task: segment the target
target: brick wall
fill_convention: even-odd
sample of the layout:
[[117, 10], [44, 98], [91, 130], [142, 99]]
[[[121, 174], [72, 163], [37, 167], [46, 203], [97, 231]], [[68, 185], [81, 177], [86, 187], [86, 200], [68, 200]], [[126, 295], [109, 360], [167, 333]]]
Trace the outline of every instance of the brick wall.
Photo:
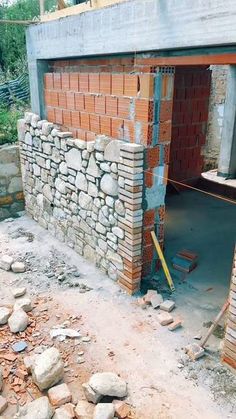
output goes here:
[[[144, 184], [145, 188], [141, 206], [144, 210], [142, 272], [143, 277], [149, 275], [155, 270], [157, 263], [157, 256], [151, 238], [150, 232], [154, 229], [162, 246], [164, 237], [164, 224], [166, 179], [168, 171], [171, 134], [173, 79], [174, 68], [170, 67], [159, 68], [154, 58], [133, 57], [89, 59], [66, 61], [56, 61], [51, 64], [50, 73], [45, 74], [45, 102], [48, 120], [61, 125], [62, 129], [71, 131], [75, 137], [88, 141], [94, 141], [97, 134], [104, 134], [114, 139], [144, 144], [145, 148]], [[135, 265], [130, 268], [134, 275], [140, 265], [140, 258], [136, 258]], [[142, 229], [136, 232], [139, 236]]]
[[170, 166], [169, 177], [176, 180], [181, 180], [190, 181], [198, 178], [203, 170], [204, 164], [204, 159], [202, 149], [205, 144], [208, 119], [208, 108], [210, 91], [211, 77], [211, 71], [206, 67], [177, 67], [175, 73], [174, 95], [173, 108], [173, 115], [172, 136], [170, 154], [171, 165]]
[[230, 289], [229, 297], [230, 305], [228, 311], [228, 315], [226, 323], [226, 331], [225, 335], [223, 351], [222, 356], [222, 361], [224, 362], [236, 370], [236, 246], [235, 248], [234, 256], [233, 260], [232, 275]]

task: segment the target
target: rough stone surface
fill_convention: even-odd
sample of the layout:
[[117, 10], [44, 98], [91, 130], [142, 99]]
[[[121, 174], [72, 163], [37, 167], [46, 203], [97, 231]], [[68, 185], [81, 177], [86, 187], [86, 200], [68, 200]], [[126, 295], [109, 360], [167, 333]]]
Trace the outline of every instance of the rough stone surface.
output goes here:
[[105, 193], [112, 196], [117, 196], [118, 194], [118, 182], [114, 179], [113, 179], [111, 175], [106, 173], [107, 174], [104, 174], [101, 180], [101, 190]]
[[64, 371], [63, 363], [58, 349], [54, 348], [49, 348], [37, 357], [31, 369], [32, 371], [32, 376], [34, 383], [38, 386], [40, 390], [44, 390], [58, 383], [62, 379]]
[[88, 402], [91, 402], [95, 404], [99, 402], [101, 400], [102, 396], [101, 394], [97, 393], [92, 389], [88, 383], [87, 383], [82, 384], [82, 385], [84, 392], [86, 398]]
[[5, 255], [3, 255], [0, 260], [0, 268], [6, 271], [9, 271], [11, 268], [12, 263], [13, 265], [14, 260], [11, 256]]
[[26, 288], [24, 287], [17, 287], [19, 288], [14, 288], [12, 289], [12, 293], [14, 297], [14, 298], [18, 298], [22, 296], [26, 293]]
[[160, 307], [161, 303], [162, 305], [163, 299], [163, 298], [161, 294], [156, 294], [158, 293], [154, 294], [153, 294], [150, 299], [151, 304], [154, 309]]
[[113, 404], [111, 403], [100, 403], [95, 406], [94, 414], [93, 419], [113, 419], [114, 417], [115, 409]]
[[97, 393], [104, 396], [108, 396], [119, 397], [121, 398], [126, 396], [127, 394], [127, 385], [125, 381], [120, 378], [117, 374], [110, 372], [105, 372], [93, 374], [88, 383], [91, 388]]
[[115, 409], [115, 414], [118, 419], [124, 419], [128, 417], [130, 415], [131, 409], [129, 405], [123, 401], [118, 400], [114, 400], [113, 402]]
[[77, 149], [72, 149], [66, 153], [65, 154], [65, 158], [68, 168], [70, 168], [76, 170], [80, 170], [82, 165], [82, 163], [81, 152]]
[[75, 409], [75, 417], [78, 419], [93, 419], [93, 414], [94, 408], [91, 404], [86, 401], [82, 401], [84, 400], [80, 401], [79, 401]]
[[22, 262], [14, 262], [11, 266], [12, 271], [16, 273], [21, 273], [25, 272], [25, 264]]
[[120, 161], [120, 148], [122, 144], [122, 141], [116, 140], [117, 141], [113, 141], [108, 144], [105, 149], [104, 156], [105, 160], [107, 160], [111, 162], [115, 162], [119, 163]]
[[8, 405], [7, 399], [0, 395], [0, 414], [4, 412], [6, 409]]
[[32, 310], [32, 306], [31, 301], [29, 298], [20, 298], [22, 299], [18, 299], [15, 303], [14, 306], [14, 310], [22, 309], [23, 310], [26, 312], [28, 312]]
[[26, 329], [27, 325], [28, 327], [29, 319], [25, 311], [20, 308], [18, 309], [13, 311], [13, 312], [9, 318], [8, 320], [8, 324], [11, 332], [14, 333], [22, 332]]
[[158, 314], [157, 318], [160, 324], [163, 326], [167, 325], [173, 322], [173, 318], [169, 313], [165, 312]]
[[64, 383], [53, 387], [48, 390], [48, 395], [50, 403], [55, 407], [59, 407], [66, 403], [68, 403], [71, 401], [72, 397], [72, 395], [67, 384]]
[[22, 408], [21, 407], [19, 418], [22, 419], [51, 419], [53, 415], [53, 409], [49, 402], [48, 398], [45, 396], [43, 396], [31, 402]]
[[75, 416], [74, 410], [75, 408], [73, 404], [72, 403], [68, 403], [55, 410], [55, 415], [54, 413], [53, 419], [73, 419]]
[[7, 322], [11, 314], [11, 310], [9, 308], [5, 307], [0, 307], [0, 325], [5, 325]]
[[175, 302], [171, 300], [166, 300], [160, 304], [160, 309], [164, 311], [170, 312], [174, 309], [175, 305]]

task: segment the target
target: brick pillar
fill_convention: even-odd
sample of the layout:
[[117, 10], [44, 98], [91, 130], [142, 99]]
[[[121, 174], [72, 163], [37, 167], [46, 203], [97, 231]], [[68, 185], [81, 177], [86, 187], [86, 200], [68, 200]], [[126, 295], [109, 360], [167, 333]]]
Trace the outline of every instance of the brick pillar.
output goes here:
[[142, 252], [142, 234], [143, 212], [142, 208], [143, 180], [143, 145], [124, 143], [121, 146], [121, 150], [120, 154], [122, 163], [118, 164], [119, 186], [119, 200], [122, 201], [126, 210], [125, 217], [118, 215], [118, 226], [125, 231], [125, 238], [118, 240], [118, 254], [122, 257], [124, 265], [124, 269], [119, 276], [119, 283], [128, 293], [132, 294], [139, 290], [141, 278]]
[[153, 274], [157, 268], [158, 257], [155, 251], [150, 232], [154, 229], [161, 246], [163, 246], [164, 234], [165, 195], [168, 172], [171, 134], [173, 95], [174, 77], [174, 67], [159, 67], [155, 76], [154, 89], [154, 108], [152, 128], [152, 139], [147, 142], [147, 147], [145, 150], [145, 163], [144, 167], [145, 171], [144, 182], [145, 180], [144, 207], [143, 238], [143, 263], [142, 276], [147, 277]]
[[230, 366], [236, 370], [236, 246], [235, 248], [234, 257], [233, 261], [232, 274], [229, 297], [230, 305], [228, 311], [228, 316], [226, 324], [226, 330], [224, 342], [224, 346], [222, 356], [222, 361]]

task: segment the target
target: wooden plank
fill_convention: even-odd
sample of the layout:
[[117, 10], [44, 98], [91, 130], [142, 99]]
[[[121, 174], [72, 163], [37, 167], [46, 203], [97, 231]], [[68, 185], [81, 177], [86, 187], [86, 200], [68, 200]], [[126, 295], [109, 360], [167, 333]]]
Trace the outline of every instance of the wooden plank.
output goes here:
[[128, 0], [91, 0], [92, 5], [91, 7], [90, 2], [68, 7], [64, 9], [56, 11], [51, 13], [45, 14], [41, 16], [41, 20], [42, 22], [46, 22], [58, 19], [69, 16], [76, 15], [89, 11], [95, 10], [101, 8], [102, 8], [126, 1]]

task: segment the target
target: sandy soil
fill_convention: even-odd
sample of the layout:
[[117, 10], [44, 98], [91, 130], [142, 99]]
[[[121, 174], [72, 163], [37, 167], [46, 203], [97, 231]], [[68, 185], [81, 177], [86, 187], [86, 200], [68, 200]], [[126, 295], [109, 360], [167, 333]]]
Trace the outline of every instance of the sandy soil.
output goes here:
[[[67, 370], [65, 378], [73, 392], [73, 401], [83, 397], [81, 385], [94, 371], [114, 371], [127, 381], [129, 390], [128, 400], [134, 408], [136, 418], [141, 419], [227, 418], [234, 418], [236, 413], [235, 376], [219, 362], [219, 353], [220, 339], [212, 336], [207, 356], [195, 363], [187, 362], [183, 349], [186, 344], [193, 341], [193, 337], [202, 325], [202, 319], [200, 315], [184, 304], [184, 288], [177, 289], [175, 297], [177, 306], [172, 315], [183, 317], [184, 327], [172, 333], [157, 323], [157, 311], [150, 308], [143, 310], [137, 305], [137, 297], [131, 297], [122, 292], [119, 287], [88, 262], [84, 260], [71, 249], [54, 238], [28, 217], [24, 215], [13, 221], [0, 222], [0, 254], [8, 254], [19, 260], [26, 260], [27, 272], [20, 274], [0, 271], [0, 304], [11, 304], [13, 300], [10, 290], [13, 286], [26, 285], [29, 294], [36, 303], [33, 314], [36, 319], [45, 311], [47, 315], [44, 320], [39, 320], [37, 330], [45, 339], [42, 344], [50, 344], [49, 333], [51, 327], [68, 319], [72, 328], [79, 329], [82, 335], [91, 337], [91, 341], [77, 346], [70, 340], [55, 344], [66, 353]], [[66, 268], [66, 275], [70, 276], [71, 270], [80, 272], [79, 282], [91, 287], [90, 291], [82, 293], [80, 287], [70, 287], [66, 280], [61, 283], [49, 274], [57, 269], [60, 264]], [[79, 365], [76, 361], [77, 351], [84, 351], [84, 363]], [[10, 405], [7, 418], [12, 416], [16, 405]], [[3, 392], [6, 396], [8, 386]]]

